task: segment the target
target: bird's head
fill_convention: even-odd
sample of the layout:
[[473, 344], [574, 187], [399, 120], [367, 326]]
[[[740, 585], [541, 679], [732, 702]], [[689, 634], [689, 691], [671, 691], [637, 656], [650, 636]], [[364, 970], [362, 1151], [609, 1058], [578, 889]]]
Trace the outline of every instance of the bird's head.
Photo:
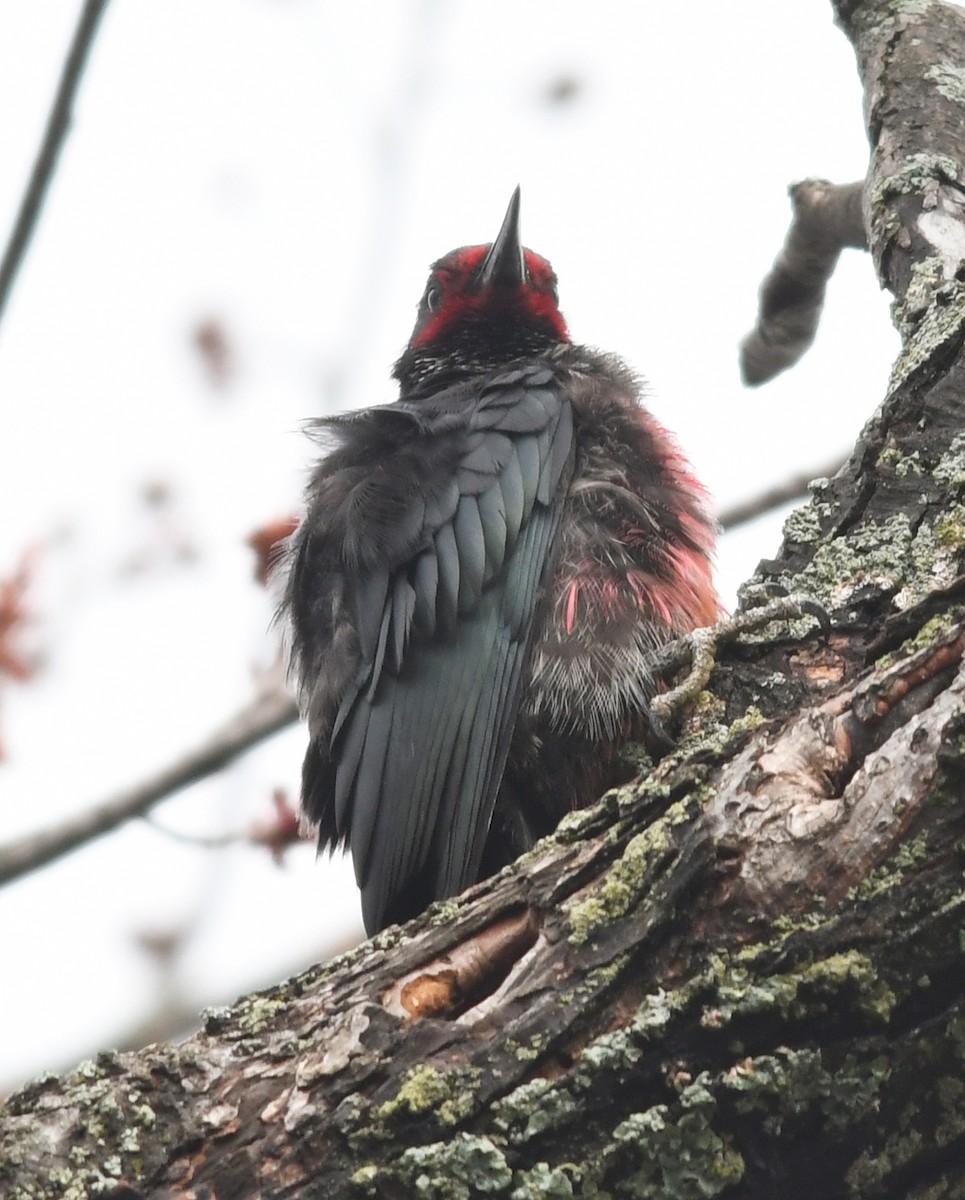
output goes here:
[[516, 187], [499, 232], [493, 244], [462, 247], [452, 251], [434, 263], [420, 303], [416, 324], [406, 351], [396, 365], [395, 374], [404, 383], [421, 381], [428, 373], [451, 372], [463, 362], [469, 368], [501, 365], [520, 355], [538, 353], [570, 338], [558, 304], [556, 276], [548, 260], [523, 246], [520, 239], [520, 189]]

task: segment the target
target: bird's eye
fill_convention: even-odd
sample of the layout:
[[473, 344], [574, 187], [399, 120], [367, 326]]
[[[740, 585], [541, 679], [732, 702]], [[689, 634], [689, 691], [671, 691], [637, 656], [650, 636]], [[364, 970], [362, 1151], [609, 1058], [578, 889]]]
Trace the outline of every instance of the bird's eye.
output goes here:
[[427, 289], [424, 298], [424, 302], [429, 312], [436, 311], [441, 300], [441, 289], [438, 285], [432, 284]]
[[550, 290], [551, 297], [553, 301], [554, 305], [558, 307], [559, 301], [558, 289], [556, 285], [552, 283]]

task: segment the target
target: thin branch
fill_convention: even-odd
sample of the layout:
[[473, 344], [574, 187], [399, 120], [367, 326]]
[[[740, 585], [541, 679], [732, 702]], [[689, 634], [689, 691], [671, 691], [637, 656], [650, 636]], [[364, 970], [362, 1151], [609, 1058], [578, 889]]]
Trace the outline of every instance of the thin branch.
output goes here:
[[863, 181], [839, 186], [820, 180], [805, 180], [789, 188], [794, 215], [782, 250], [762, 285], [757, 325], [741, 345], [740, 365], [744, 383], [755, 386], [768, 381], [798, 361], [812, 343], [823, 307], [825, 287], [833, 272], [842, 249], [848, 247], [868, 249], [862, 211]]
[[100, 20], [108, 0], [86, 0], [66, 59], [38, 154], [11, 234], [0, 265], [0, 319], [3, 314], [35, 227], [64, 142], [71, 123], [72, 107], [79, 83]]
[[[157, 803], [185, 787], [215, 773], [262, 740], [298, 720], [295, 704], [279, 685], [266, 690], [195, 750], [153, 777], [97, 805], [55, 827], [0, 848], [0, 887], [41, 867], [131, 819], [143, 816]], [[842, 462], [836, 461], [821, 468], [802, 473], [752, 499], [738, 503], [720, 513], [719, 522], [725, 531], [807, 493], [807, 485], [814, 477], [835, 475]], [[203, 841], [219, 846], [237, 839], [237, 835], [207, 839], [190, 838], [196, 845]], [[171, 830], [162, 830], [170, 836], [176, 836]]]
[[[0, 887], [43, 866], [133, 818], [140, 817], [169, 795], [218, 771], [265, 738], [297, 720], [296, 706], [279, 685], [266, 691], [232, 718], [225, 727], [207, 739], [201, 746], [155, 776], [99, 804], [53, 828], [0, 848]], [[821, 468], [802, 473], [752, 499], [738, 503], [720, 513], [719, 522], [725, 531], [807, 493], [807, 484], [815, 477], [835, 474], [842, 462], [836, 461]], [[237, 839], [238, 834], [208, 839], [190, 838], [196, 844], [222, 845]], [[170, 836], [178, 836], [167, 829], [162, 830]]]
[[279, 687], [266, 690], [196, 749], [143, 783], [127, 790], [48, 830], [33, 834], [0, 849], [0, 886], [43, 866], [129, 820], [142, 815], [159, 801], [222, 768], [261, 741], [296, 721], [297, 713], [294, 701]]
[[842, 457], [818, 467], [795, 474], [782, 483], [773, 486], [755, 496], [724, 509], [718, 515], [718, 523], [725, 532], [795, 500], [805, 498], [808, 494], [809, 483], [818, 478], [830, 478], [837, 474], [847, 460]]
[[167, 826], [149, 814], [142, 814], [141, 819], [147, 826], [165, 838], [182, 845], [186, 845], [204, 849], [223, 849], [245, 840], [245, 831], [237, 831], [216, 835], [189, 834]]

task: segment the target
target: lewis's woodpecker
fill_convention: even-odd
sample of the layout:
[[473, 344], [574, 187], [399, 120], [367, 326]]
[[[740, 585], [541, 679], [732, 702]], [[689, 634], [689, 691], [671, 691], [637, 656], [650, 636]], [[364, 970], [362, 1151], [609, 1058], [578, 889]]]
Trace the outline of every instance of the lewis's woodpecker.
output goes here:
[[307, 486], [307, 513], [292, 538], [283, 608], [290, 622], [293, 662], [311, 738], [303, 769], [303, 809], [319, 829], [319, 847], [350, 846], [368, 932], [410, 917], [500, 868], [553, 829], [564, 812], [595, 800], [612, 781], [618, 747], [647, 735], [655, 656], [669, 640], [716, 619], [719, 610], [710, 567], [715, 532], [705, 496], [673, 440], [641, 403], [641, 385], [621, 359], [572, 343], [558, 305], [556, 277], [548, 261], [520, 244], [518, 188], [494, 243], [456, 249], [433, 265], [409, 344], [394, 367], [400, 395], [394, 403], [318, 421], [318, 431], [330, 445]]

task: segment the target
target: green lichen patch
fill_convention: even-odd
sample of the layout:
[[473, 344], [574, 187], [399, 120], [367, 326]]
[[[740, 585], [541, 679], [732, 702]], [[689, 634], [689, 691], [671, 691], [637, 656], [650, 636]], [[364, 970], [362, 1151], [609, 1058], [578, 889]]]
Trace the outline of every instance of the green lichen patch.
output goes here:
[[[699, 750], [721, 751], [730, 738], [731, 730], [726, 721], [726, 704], [722, 699], [705, 690], [699, 693], [693, 706], [684, 723], [682, 735], [677, 748], [684, 753], [693, 753]], [[701, 784], [695, 783], [692, 794], [696, 800], [704, 790]]]
[[918, 866], [928, 858], [927, 836], [924, 832], [902, 842], [891, 856], [868, 874], [850, 893], [849, 898], [869, 900], [895, 888], [903, 882], [908, 871]]
[[892, 1073], [889, 1060], [880, 1054], [866, 1061], [849, 1054], [838, 1067], [828, 1068], [820, 1051], [808, 1049], [796, 1050], [781, 1048], [774, 1053], [750, 1057], [732, 1066], [722, 1077], [723, 1087], [737, 1097], [735, 1108], [738, 1113], [759, 1113], [762, 1117], [762, 1127], [773, 1136], [780, 1136], [795, 1118], [819, 1111], [828, 1130], [840, 1132], [876, 1111], [882, 1090]]
[[707, 725], [715, 726], [723, 722], [726, 711], [726, 705], [723, 699], [707, 689], [699, 693], [694, 704], [690, 724], [700, 727]]
[[892, 0], [889, 4], [858, 5], [850, 16], [856, 34], [873, 37], [876, 41], [891, 36], [899, 22], [925, 15], [932, 6], [934, 0]]
[[454, 1126], [469, 1116], [475, 1106], [475, 1088], [478, 1084], [480, 1072], [471, 1068], [454, 1069], [444, 1074], [428, 1064], [421, 1064], [407, 1072], [396, 1096], [378, 1107], [373, 1114], [379, 1123], [393, 1122], [399, 1119], [431, 1113], [442, 1126]]
[[200, 1023], [203, 1032], [211, 1035], [215, 1035], [221, 1032], [231, 1019], [234, 1011], [229, 1005], [212, 1005], [202, 1009], [200, 1013]]
[[917, 450], [907, 454], [894, 447], [888, 447], [880, 452], [876, 465], [879, 475], [889, 471], [899, 478], [903, 479], [912, 476], [921, 476], [924, 472], [920, 451]]
[[767, 722], [765, 716], [757, 706], [750, 704], [745, 711], [730, 724], [729, 731], [729, 737], [734, 738], [744, 733], [758, 728]]
[[578, 1119], [581, 1111], [566, 1083], [557, 1084], [541, 1077], [519, 1086], [500, 1100], [494, 1107], [494, 1128], [513, 1145], [522, 1145], [550, 1131], [555, 1131]]
[[[941, 347], [959, 335], [965, 322], [965, 284], [955, 278], [945, 282], [933, 292], [932, 302], [913, 321], [914, 333], [910, 336], [905, 336], [902, 349], [892, 368], [888, 391], [893, 392], [909, 378], [912, 373], [927, 363]], [[905, 313], [897, 312], [896, 319], [903, 319]]]
[[940, 94], [954, 103], [965, 108], [965, 70], [960, 64], [946, 60], [931, 65], [924, 73], [924, 78], [933, 83]]
[[813, 930], [824, 924], [827, 919], [825, 897], [817, 894], [811, 898], [811, 907], [803, 912], [794, 915], [784, 914], [779, 915], [772, 923], [772, 927], [777, 934], [786, 937], [796, 932]]
[[107, 1196], [116, 1190], [118, 1181], [117, 1176], [112, 1173], [105, 1173], [97, 1169], [85, 1170], [75, 1172], [67, 1168], [53, 1167], [47, 1173], [45, 1178], [39, 1181], [39, 1186], [28, 1191], [21, 1188], [16, 1189], [10, 1196], [10, 1200], [40, 1200], [44, 1197], [55, 1196], [60, 1200], [89, 1200], [90, 1197]]
[[449, 899], [433, 903], [428, 911], [430, 924], [434, 926], [448, 926], [456, 919], [460, 912], [461, 906], [456, 900]]
[[[735, 738], [764, 724], [766, 719], [759, 708], [752, 704], [739, 716], [730, 723], [726, 721], [726, 701], [705, 690], [699, 694], [694, 708], [686, 721], [678, 749], [685, 753], [719, 754], [724, 752]], [[711, 797], [711, 787], [695, 780], [691, 786], [691, 797], [701, 803]]]
[[231, 1005], [212, 1006], [202, 1010], [200, 1017], [203, 1032], [227, 1040], [238, 1041], [257, 1037], [271, 1027], [278, 1024], [277, 1017], [286, 1011], [301, 984], [299, 980], [293, 979], [272, 988], [245, 996]]
[[957, 162], [949, 156], [922, 152], [906, 156], [902, 167], [888, 176], [876, 180], [871, 193], [869, 206], [872, 216], [871, 245], [885, 246], [902, 233], [902, 222], [896, 210], [889, 202], [894, 197], [906, 195], [920, 195], [924, 204], [932, 205], [939, 186], [948, 182], [957, 182], [959, 167]]
[[936, 302], [939, 293], [945, 283], [944, 263], [940, 256], [934, 255], [913, 263], [907, 287], [902, 296], [892, 303], [892, 315], [895, 326], [905, 341], [912, 336], [924, 317]]
[[601, 1158], [597, 1177], [616, 1197], [646, 1197], [658, 1200], [708, 1200], [740, 1182], [745, 1172], [744, 1160], [724, 1135], [714, 1128], [715, 1101], [705, 1087], [693, 1086], [678, 1112], [672, 1112], [665, 1104], [632, 1114], [614, 1128], [611, 1145]]
[[783, 528], [783, 537], [789, 543], [806, 545], [814, 543], [820, 540], [822, 529], [820, 506], [812, 503], [800, 507], [792, 511], [785, 520]]
[[[585, 835], [595, 824], [598, 818], [597, 805], [586, 808], [573, 810], [563, 816], [552, 836], [554, 840], [562, 844], [581, 840]], [[600, 804], [606, 801], [608, 797], [604, 797]]]
[[965, 546], [965, 505], [957, 503], [952, 505], [937, 518], [934, 529], [937, 545], [955, 552], [960, 552]]
[[366, 1192], [370, 1192], [375, 1187], [379, 1172], [379, 1167], [373, 1163], [368, 1163], [358, 1168], [351, 1177], [351, 1183], [357, 1188], [359, 1188]]
[[965, 1134], [965, 1081], [959, 1077], [944, 1075], [936, 1079], [935, 1092], [940, 1111], [940, 1118], [936, 1130], [936, 1142], [941, 1145], [949, 1144]]
[[377, 1147], [390, 1144], [415, 1121], [423, 1131], [437, 1130], [451, 1132], [454, 1127], [468, 1118], [477, 1108], [476, 1092], [482, 1072], [474, 1068], [456, 1068], [443, 1072], [425, 1062], [406, 1072], [395, 1096], [374, 1108], [361, 1094], [353, 1093], [345, 1097], [335, 1110], [332, 1120], [335, 1126], [345, 1137], [356, 1154], [377, 1157]]
[[938, 539], [937, 526], [922, 524], [915, 533], [909, 549], [908, 573], [905, 586], [894, 596], [894, 605], [900, 609], [911, 607], [923, 599], [934, 589], [946, 586], [958, 575], [959, 553], [946, 529], [943, 542]]
[[[748, 948], [732, 960], [720, 962], [716, 997], [718, 1022], [775, 1013], [784, 1018], [798, 1019], [840, 1009], [849, 998], [851, 1006], [866, 1017], [887, 1024], [896, 1003], [896, 996], [881, 980], [872, 961], [858, 951], [848, 951], [820, 959], [790, 972], [759, 978], [753, 967], [759, 948]], [[741, 965], [741, 957], [751, 964], [752, 970]]]
[[[965, 1083], [962, 1076], [965, 1063], [965, 1018], [954, 1013], [944, 1023], [933, 1026], [924, 1035], [902, 1045], [892, 1054], [892, 1074], [905, 1082], [922, 1080], [922, 1086], [913, 1089], [879, 1144], [869, 1145], [852, 1163], [845, 1177], [854, 1195], [883, 1195], [897, 1175], [906, 1179], [922, 1170], [922, 1164], [935, 1161], [936, 1156], [951, 1146], [959, 1146], [965, 1134]], [[960, 1195], [960, 1188], [948, 1195]]]
[[[48, 1162], [53, 1128], [71, 1127], [73, 1140], [66, 1160], [39, 1172], [36, 1189], [10, 1192], [12, 1200], [18, 1200], [51, 1195], [66, 1200], [81, 1200], [112, 1191], [120, 1178], [133, 1184], [144, 1175], [144, 1150], [157, 1123], [157, 1115], [136, 1083], [118, 1089], [117, 1081], [127, 1068], [120, 1055], [106, 1051], [93, 1060], [87, 1060], [61, 1079], [48, 1075], [9, 1099], [4, 1115], [21, 1118], [16, 1142], [5, 1145], [0, 1168], [0, 1179], [23, 1162]], [[51, 1090], [49, 1104], [40, 1098], [48, 1086]]]
[[594, 1039], [584, 1049], [580, 1057], [581, 1074], [587, 1069], [594, 1074], [602, 1072], [619, 1072], [632, 1069], [640, 1059], [643, 1053], [633, 1030], [617, 1029]]
[[894, 594], [894, 603], [900, 610], [912, 606], [937, 587], [945, 586], [958, 574], [958, 555], [946, 531], [943, 541], [939, 542], [934, 528], [923, 522], [914, 529], [906, 513], [897, 513], [882, 523], [869, 522], [844, 537], [831, 539], [819, 546], [812, 559], [790, 583], [793, 590], [812, 596], [831, 610], [846, 606], [856, 591], [865, 589]]
[[528, 1044], [524, 1045], [514, 1039], [507, 1039], [503, 1044], [506, 1052], [520, 1062], [535, 1062], [539, 1057], [542, 1040], [537, 1034]]
[[941, 637], [956, 625], [961, 616], [960, 609], [952, 608], [929, 619], [914, 636], [905, 640], [897, 651], [889, 652], [876, 660], [876, 666], [886, 668], [907, 657], [923, 649], [930, 647]]
[[283, 997], [268, 993], [262, 993], [251, 996], [236, 1009], [238, 1027], [245, 1036], [253, 1036], [262, 1033], [272, 1022], [275, 1016], [287, 1007], [287, 1000]]
[[709, 976], [705, 974], [696, 978], [682, 988], [671, 990], [660, 989], [644, 997], [639, 1006], [630, 1027], [643, 1044], [660, 1040], [668, 1028], [687, 1008], [693, 1001], [694, 997], [709, 986]]
[[628, 842], [623, 854], [588, 893], [571, 901], [568, 908], [571, 931], [569, 939], [572, 945], [581, 945], [598, 929], [626, 915], [639, 901], [641, 897], [652, 884], [658, 867], [664, 866], [676, 853], [672, 827], [689, 820], [685, 804], [678, 803], [670, 806], [665, 814]]
[[959, 175], [959, 165], [956, 160], [946, 155], [921, 152], [908, 155], [899, 170], [877, 182], [871, 196], [871, 210], [878, 208], [888, 199], [896, 195], [925, 194], [940, 183], [948, 182], [957, 183]]
[[579, 1174], [571, 1163], [556, 1167], [550, 1167], [546, 1162], [539, 1162], [529, 1170], [519, 1171], [513, 1177], [514, 1186], [508, 1200], [567, 1200], [575, 1195], [571, 1176]]
[[845, 1178], [851, 1194], [864, 1196], [879, 1194], [882, 1184], [895, 1169], [906, 1163], [912, 1162], [923, 1150], [926, 1141], [919, 1129], [913, 1125], [892, 1138], [887, 1149], [883, 1153], [878, 1149], [862, 1152], [847, 1170]]
[[965, 1135], [965, 1083], [962, 1076], [965, 1063], [965, 1017], [953, 1014], [943, 1025], [935, 1025], [927, 1034], [901, 1046], [892, 1056], [894, 1073], [908, 1079], [928, 1081], [928, 1086], [912, 1092], [913, 1099], [906, 1102], [880, 1145], [871, 1145], [856, 1158], [846, 1176], [853, 1193], [864, 1195], [882, 1194], [895, 1174], [907, 1175], [949, 1146], [958, 1146]]
[[965, 435], [958, 435], [951, 442], [934, 467], [932, 472], [935, 479], [947, 484], [954, 489], [960, 490], [965, 488]]
[[398, 1195], [398, 1187], [404, 1189], [401, 1194], [419, 1197], [423, 1200], [472, 1200], [477, 1196], [506, 1195], [513, 1182], [513, 1174], [502, 1151], [487, 1137], [458, 1133], [450, 1140], [407, 1149], [395, 1163], [358, 1182], [372, 1195]]

